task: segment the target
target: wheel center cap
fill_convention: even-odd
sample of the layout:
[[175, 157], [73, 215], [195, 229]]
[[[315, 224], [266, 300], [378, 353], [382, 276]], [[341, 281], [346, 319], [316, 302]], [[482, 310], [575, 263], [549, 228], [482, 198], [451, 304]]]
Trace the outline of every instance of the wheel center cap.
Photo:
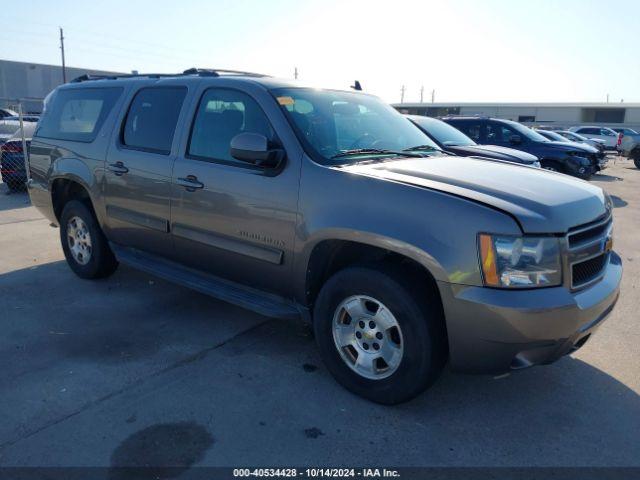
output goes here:
[[374, 333], [371, 331], [366, 331], [365, 330], [364, 335], [365, 338], [370, 340], [374, 338]]

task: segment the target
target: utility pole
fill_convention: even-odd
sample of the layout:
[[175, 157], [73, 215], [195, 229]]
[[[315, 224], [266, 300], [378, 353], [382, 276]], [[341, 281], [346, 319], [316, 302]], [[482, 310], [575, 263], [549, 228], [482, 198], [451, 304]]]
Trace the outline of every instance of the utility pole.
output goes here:
[[401, 91], [401, 103], [404, 103], [405, 90], [405, 86], [403, 85], [402, 84]]
[[431, 103], [434, 103], [435, 99], [435, 89], [433, 89], [431, 93]]
[[297, 67], [294, 67], [294, 79], [296, 79], [297, 81], [298, 77], [298, 71]]
[[609, 103], [609, 95], [607, 92], [606, 97], [606, 103]]
[[420, 103], [423, 103], [423, 96], [424, 90], [424, 86], [421, 86], [420, 93]]
[[60, 34], [60, 45], [62, 61], [62, 71], [63, 83], [66, 83], [66, 70], [65, 61], [64, 40], [63, 31], [62, 27], [59, 28]]

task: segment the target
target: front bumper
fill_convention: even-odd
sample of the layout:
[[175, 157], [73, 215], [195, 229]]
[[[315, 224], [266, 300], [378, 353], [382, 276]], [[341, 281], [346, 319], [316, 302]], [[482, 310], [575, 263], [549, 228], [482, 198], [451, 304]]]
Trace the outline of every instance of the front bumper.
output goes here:
[[622, 275], [622, 263], [620, 257], [612, 251], [603, 278], [592, 286], [578, 291], [571, 291], [564, 287], [521, 290], [503, 290], [438, 282], [443, 304], [448, 334], [451, 366], [454, 371], [474, 373], [501, 373], [533, 365], [550, 363], [582, 346], [612, 310], [619, 296], [619, 287]]

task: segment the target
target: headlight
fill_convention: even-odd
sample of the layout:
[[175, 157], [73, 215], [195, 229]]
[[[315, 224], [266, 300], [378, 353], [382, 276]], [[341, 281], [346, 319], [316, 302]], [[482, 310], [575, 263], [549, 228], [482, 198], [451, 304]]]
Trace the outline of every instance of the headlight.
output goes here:
[[491, 287], [510, 288], [524, 288], [554, 286], [560, 285], [562, 279], [560, 257], [559, 239], [552, 237], [523, 237], [480, 234], [479, 239], [480, 258], [484, 284]]

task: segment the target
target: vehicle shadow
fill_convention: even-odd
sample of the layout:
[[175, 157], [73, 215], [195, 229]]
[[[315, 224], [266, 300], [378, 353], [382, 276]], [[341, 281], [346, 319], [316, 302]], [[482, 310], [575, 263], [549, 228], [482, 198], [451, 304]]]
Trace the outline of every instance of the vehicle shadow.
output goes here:
[[[167, 412], [178, 412], [199, 397], [214, 399], [216, 421], [229, 423], [217, 429], [223, 431], [245, 418], [264, 418], [275, 423], [274, 412], [286, 412], [287, 422], [282, 429], [247, 431], [247, 449], [254, 448], [256, 464], [267, 462], [268, 446], [282, 442], [312, 427], [323, 433], [301, 439], [307, 443], [291, 449], [291, 464], [309, 464], [320, 447], [333, 452], [326, 462], [371, 465], [371, 458], [379, 458], [381, 463], [398, 466], [447, 465], [637, 465], [640, 461], [640, 396], [633, 389], [606, 372], [581, 359], [592, 349], [601, 349], [597, 335], [574, 356], [564, 358], [553, 365], [516, 372], [507, 377], [457, 375], [446, 370], [433, 387], [410, 402], [392, 407], [377, 405], [354, 395], [339, 386], [322, 364], [308, 328], [298, 321], [270, 320], [122, 266], [112, 278], [93, 282], [77, 279], [62, 261], [0, 274], [0, 297], [4, 298], [5, 315], [0, 315], [0, 326], [6, 338], [0, 342], [1, 384], [14, 391], [24, 388], [20, 380], [25, 373], [48, 368], [58, 362], [79, 376], [99, 371], [115, 371], [129, 364], [144, 364], [178, 350], [196, 360], [183, 364], [195, 369], [179, 377], [184, 379], [171, 407], [153, 399], [144, 400], [146, 413], [162, 422]], [[115, 453], [113, 467], [137, 466], [129, 454], [146, 451], [148, 429]], [[155, 465], [188, 466], [204, 454], [205, 446], [177, 457], [169, 450], [149, 457]], [[212, 352], [210, 345], [225, 327], [225, 322], [244, 326]], [[242, 374], [218, 377], [209, 366], [230, 364]], [[193, 420], [207, 425], [212, 412], [209, 407], [193, 414]], [[197, 369], [199, 360], [212, 378], [203, 386]], [[5, 403], [6, 414], [19, 417], [19, 404]], [[622, 362], [613, 352], [608, 361], [613, 370]], [[90, 402], [95, 392], [87, 389], [81, 402]], [[50, 368], [46, 382], [59, 382]], [[162, 428], [155, 433], [172, 435], [174, 430]], [[197, 432], [204, 446], [210, 443], [207, 436]], [[240, 463], [240, 453], [228, 463]], [[365, 445], [364, 450], [353, 449], [353, 445]], [[194, 350], [210, 353], [193, 356]], [[121, 475], [116, 468], [111, 477]]]
[[620, 181], [624, 181], [624, 179], [620, 177], [616, 176], [609, 175], [601, 173], [597, 173], [591, 177], [592, 182], [593, 181], [612, 182]]
[[628, 202], [616, 195], [610, 195], [614, 208], [619, 208], [628, 206]]

